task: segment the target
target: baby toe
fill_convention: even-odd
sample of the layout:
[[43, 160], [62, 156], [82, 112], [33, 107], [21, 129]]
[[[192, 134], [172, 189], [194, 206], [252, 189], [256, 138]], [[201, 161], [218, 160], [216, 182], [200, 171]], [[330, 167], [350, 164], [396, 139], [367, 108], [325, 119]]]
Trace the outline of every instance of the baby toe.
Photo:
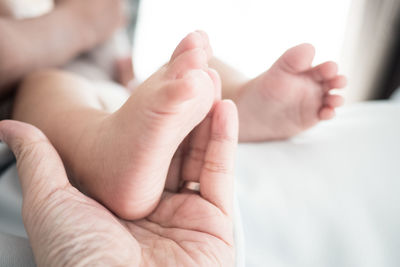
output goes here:
[[211, 58], [213, 54], [213, 52], [210, 43], [208, 35], [206, 32], [199, 30], [195, 31], [200, 34], [203, 38], [203, 49], [206, 51], [208, 59], [212, 59]]
[[324, 106], [324, 108], [323, 106], [319, 112], [319, 118], [322, 120], [327, 120], [331, 119], [335, 116], [335, 112], [334, 109], [328, 106]]
[[327, 95], [326, 97], [325, 95], [324, 103], [325, 105], [330, 107], [333, 108], [341, 106], [344, 104], [344, 98], [342, 96], [338, 95]]
[[180, 55], [187, 51], [197, 48], [203, 48], [204, 44], [204, 38], [202, 34], [198, 32], [191, 32], [180, 42], [173, 53], [171, 57], [170, 62], [172, 62]]
[[320, 82], [333, 79], [337, 74], [338, 72], [338, 66], [335, 62], [329, 61], [324, 63], [323, 63], [315, 67], [310, 70], [310, 73], [315, 81]]
[[286, 51], [277, 61], [274, 65], [285, 72], [294, 73], [298, 73], [306, 71], [310, 69], [313, 60], [315, 55], [315, 50], [313, 46], [309, 44], [301, 44], [291, 48]]
[[325, 86], [326, 90], [336, 89], [340, 89], [344, 88], [347, 84], [347, 79], [345, 76], [341, 75], [338, 75], [336, 76], [330, 80], [325, 82]]

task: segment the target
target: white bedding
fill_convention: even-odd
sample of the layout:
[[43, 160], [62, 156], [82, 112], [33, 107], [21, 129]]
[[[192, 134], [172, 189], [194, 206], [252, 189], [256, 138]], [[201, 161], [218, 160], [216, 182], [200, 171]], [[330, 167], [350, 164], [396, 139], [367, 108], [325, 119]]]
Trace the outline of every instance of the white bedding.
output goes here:
[[237, 171], [239, 200], [245, 229], [247, 266], [364, 266], [400, 266], [400, 103], [383, 103], [362, 104], [343, 108], [335, 120], [323, 124], [289, 141], [272, 143], [243, 145], [239, 147]]
[[[341, 109], [337, 118], [332, 121], [323, 123], [311, 130], [289, 141], [260, 144], [243, 144], [239, 146], [237, 161], [237, 189], [244, 227], [246, 243], [246, 266], [308, 266], [353, 266], [374, 266], [396, 267], [400, 265], [400, 177], [400, 103], [389, 102], [359, 104]], [[15, 172], [15, 167], [11, 167], [0, 179], [0, 232], [25, 236], [19, 212], [21, 203], [20, 192]]]

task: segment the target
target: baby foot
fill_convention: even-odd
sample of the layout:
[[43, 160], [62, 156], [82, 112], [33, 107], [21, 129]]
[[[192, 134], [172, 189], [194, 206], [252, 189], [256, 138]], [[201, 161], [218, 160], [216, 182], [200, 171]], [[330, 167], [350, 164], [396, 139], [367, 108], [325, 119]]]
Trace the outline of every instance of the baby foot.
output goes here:
[[337, 74], [338, 70], [336, 63], [326, 62], [315, 67], [311, 67], [315, 52], [313, 47], [308, 44], [302, 44], [288, 50], [279, 58], [269, 70], [243, 85], [239, 90], [235, 101], [238, 105], [240, 124], [240, 141], [262, 141], [287, 138], [315, 125], [321, 120], [331, 119], [335, 114], [334, 109], [342, 105], [343, 97], [330, 93], [333, 88], [343, 88], [346, 84], [346, 78]]
[[149, 214], [156, 206], [163, 190], [171, 160], [179, 145], [194, 127], [202, 121], [210, 110], [216, 97], [219, 93], [220, 83], [218, 75], [208, 67], [208, 61], [211, 56], [211, 49], [208, 42], [201, 33], [193, 32], [180, 42], [169, 62], [136, 89], [124, 105], [112, 115], [105, 114], [103, 118], [96, 123], [97, 127], [90, 127], [82, 138], [82, 147], [79, 148], [80, 162], [90, 162], [76, 167], [74, 175], [80, 187], [87, 191], [89, 195], [100, 201], [122, 218], [131, 220], [141, 218]]

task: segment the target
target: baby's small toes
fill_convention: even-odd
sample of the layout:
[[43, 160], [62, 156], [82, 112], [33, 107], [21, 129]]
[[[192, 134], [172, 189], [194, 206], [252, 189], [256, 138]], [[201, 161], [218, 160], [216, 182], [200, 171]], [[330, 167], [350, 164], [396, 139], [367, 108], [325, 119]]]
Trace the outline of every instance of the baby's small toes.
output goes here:
[[200, 69], [194, 69], [187, 72], [183, 78], [177, 80], [171, 81], [164, 87], [162, 91], [158, 93], [158, 97], [152, 100], [154, 102], [157, 100], [161, 100], [162, 102], [156, 104], [159, 106], [165, 106], [166, 103], [176, 105], [191, 99], [195, 98], [201, 92], [208, 88], [212, 89], [214, 86], [214, 82], [210, 76], [208, 72]]
[[342, 96], [338, 95], [326, 95], [324, 99], [324, 103], [325, 105], [333, 108], [341, 106], [344, 104], [344, 98]]
[[322, 120], [327, 120], [332, 119], [335, 115], [335, 110], [332, 108], [328, 106], [324, 106], [324, 108], [323, 106], [319, 112], [319, 118]]
[[201, 30], [196, 30], [196, 32], [200, 34], [203, 38], [203, 47], [207, 54], [208, 58], [208, 61], [213, 56], [213, 52], [211, 47], [209, 38], [207, 33]]
[[222, 96], [221, 87], [221, 81], [220, 77], [218, 73], [215, 69], [209, 68], [208, 67], [207, 72], [214, 84], [215, 94], [215, 98], [216, 100], [220, 100]]
[[324, 84], [325, 86], [323, 87], [327, 89], [325, 90], [338, 89], [344, 88], [347, 84], [347, 79], [345, 76], [341, 75], [337, 75], [337, 76], [330, 80], [325, 82]]
[[318, 65], [310, 70], [310, 73], [312, 76], [315, 81], [320, 82], [333, 79], [337, 74], [338, 72], [338, 66], [335, 62], [329, 61]]

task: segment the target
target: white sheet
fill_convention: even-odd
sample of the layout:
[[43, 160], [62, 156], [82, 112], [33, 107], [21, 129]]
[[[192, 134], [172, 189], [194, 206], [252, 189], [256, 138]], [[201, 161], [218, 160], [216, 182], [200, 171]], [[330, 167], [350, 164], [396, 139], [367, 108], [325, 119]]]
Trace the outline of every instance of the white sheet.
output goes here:
[[335, 120], [321, 124], [317, 127], [289, 141], [260, 144], [243, 145], [239, 147], [237, 172], [239, 200], [245, 229], [247, 266], [361, 266], [400, 266], [400, 163], [400, 104], [370, 103], [344, 108]]
[[[245, 233], [247, 266], [305, 266], [309, 267], [318, 266], [360, 266], [364, 267], [375, 266], [396, 267], [400, 265], [400, 256], [398, 252], [400, 248], [400, 162], [399, 158], [400, 144], [400, 103], [382, 103], [363, 104], [344, 108], [335, 120], [321, 124], [315, 128], [289, 141], [260, 144], [243, 144], [239, 146], [237, 165], [237, 189]], [[25, 236], [19, 213], [21, 202], [19, 189], [14, 166], [0, 180], [0, 231]]]

